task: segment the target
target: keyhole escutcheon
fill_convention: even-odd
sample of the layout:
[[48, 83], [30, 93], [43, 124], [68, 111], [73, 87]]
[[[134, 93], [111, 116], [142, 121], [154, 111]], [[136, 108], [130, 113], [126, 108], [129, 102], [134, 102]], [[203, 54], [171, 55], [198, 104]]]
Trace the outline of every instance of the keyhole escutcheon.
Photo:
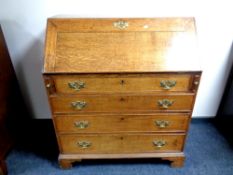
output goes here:
[[125, 84], [125, 80], [121, 80], [121, 85], [124, 85]]

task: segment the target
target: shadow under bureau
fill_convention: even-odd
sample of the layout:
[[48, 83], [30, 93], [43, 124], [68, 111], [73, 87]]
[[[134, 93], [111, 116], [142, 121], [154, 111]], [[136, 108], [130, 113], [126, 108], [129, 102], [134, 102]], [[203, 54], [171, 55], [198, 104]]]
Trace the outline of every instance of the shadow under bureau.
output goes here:
[[62, 168], [70, 168], [73, 162], [89, 159], [142, 158], [159, 158], [171, 161], [172, 167], [179, 167], [183, 165], [184, 157], [184, 146], [201, 74], [196, 55], [195, 23], [193, 18], [186, 18], [108, 19], [49, 18], [47, 26], [44, 67], [43, 74], [52, 113], [53, 120], [60, 152], [59, 161]]

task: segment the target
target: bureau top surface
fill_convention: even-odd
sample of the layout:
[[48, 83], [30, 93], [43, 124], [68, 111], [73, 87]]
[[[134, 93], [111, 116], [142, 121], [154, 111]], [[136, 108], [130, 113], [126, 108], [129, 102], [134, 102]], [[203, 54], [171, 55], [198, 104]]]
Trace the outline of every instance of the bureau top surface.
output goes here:
[[193, 18], [149, 18], [144, 19], [124, 18], [99, 19], [71, 18], [49, 18], [47, 24], [44, 65], [44, 73], [103, 73], [136, 72], [157, 72], [190, 71], [199, 71], [200, 69], [196, 51], [196, 42], [195, 23]]

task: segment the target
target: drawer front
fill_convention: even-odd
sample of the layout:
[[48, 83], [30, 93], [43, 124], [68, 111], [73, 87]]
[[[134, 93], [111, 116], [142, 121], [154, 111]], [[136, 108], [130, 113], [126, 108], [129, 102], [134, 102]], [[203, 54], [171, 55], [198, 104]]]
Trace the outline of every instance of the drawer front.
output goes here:
[[77, 116], [67, 115], [56, 116], [54, 118], [57, 130], [60, 133], [96, 133], [131, 132], [184, 132], [186, 131], [189, 119], [189, 114], [155, 114], [153, 115], [100, 115], [96, 116], [92, 115], [88, 116], [82, 115]]
[[79, 96], [61, 97], [62, 96], [56, 97], [52, 97], [50, 98], [54, 113], [76, 113], [97, 112], [119, 112], [117, 113], [126, 112], [137, 112], [144, 111], [148, 112], [163, 111], [190, 111], [192, 108], [194, 97], [194, 95], [190, 94], [184, 95], [127, 95], [88, 95], [84, 96], [80, 95]]
[[56, 91], [56, 93], [66, 94], [101, 93], [124, 92], [144, 92], [163, 91], [167, 92], [168, 91], [190, 91], [190, 83], [192, 80], [192, 74], [144, 74], [120, 75], [114, 74], [116, 75], [71, 75], [67, 76], [63, 75], [61, 76], [57, 75], [55, 76], [51, 76], [52, 80], [53, 80]]
[[105, 154], [112, 153], [110, 154], [121, 153], [136, 153], [169, 152], [178, 152], [182, 151], [184, 140], [185, 135], [181, 134], [171, 135], [142, 134], [134, 135], [118, 134], [112, 135], [108, 134], [90, 135], [80, 135], [60, 135], [59, 137], [61, 145], [61, 151], [68, 154], [70, 153], [87, 154], [91, 153], [96, 154]]

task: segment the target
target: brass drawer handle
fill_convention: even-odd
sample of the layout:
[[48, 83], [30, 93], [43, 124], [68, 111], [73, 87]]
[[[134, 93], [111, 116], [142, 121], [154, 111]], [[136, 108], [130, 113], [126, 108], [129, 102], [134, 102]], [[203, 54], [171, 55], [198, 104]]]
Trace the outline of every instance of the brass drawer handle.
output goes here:
[[160, 100], [158, 100], [158, 104], [161, 108], [166, 109], [170, 107], [170, 105], [171, 107], [174, 102], [174, 100], [164, 99]]
[[74, 82], [68, 82], [68, 87], [77, 91], [78, 91], [83, 88], [85, 87], [85, 82], [81, 81], [76, 81]]
[[168, 90], [169, 90], [176, 85], [176, 81], [174, 80], [161, 80], [160, 83], [160, 85], [163, 89]]
[[81, 110], [82, 109], [85, 107], [86, 107], [87, 103], [84, 101], [74, 101], [76, 102], [71, 102], [71, 106], [75, 109]]
[[92, 143], [88, 141], [80, 141], [76, 144], [80, 147], [84, 149], [87, 148], [89, 148], [92, 144]]
[[82, 129], [84, 129], [88, 127], [89, 126], [89, 122], [84, 120], [85, 121], [78, 121], [74, 122], [75, 127]]
[[156, 146], [156, 148], [161, 148], [165, 146], [167, 144], [166, 141], [162, 140], [154, 140], [153, 143], [154, 146]]
[[122, 29], [126, 29], [129, 25], [128, 22], [124, 21], [115, 21], [117, 22], [113, 22], [113, 25], [114, 27], [122, 30]]
[[156, 120], [155, 123], [155, 125], [159, 127], [160, 128], [167, 128], [165, 127], [169, 126], [170, 122], [168, 121], [160, 120]]

